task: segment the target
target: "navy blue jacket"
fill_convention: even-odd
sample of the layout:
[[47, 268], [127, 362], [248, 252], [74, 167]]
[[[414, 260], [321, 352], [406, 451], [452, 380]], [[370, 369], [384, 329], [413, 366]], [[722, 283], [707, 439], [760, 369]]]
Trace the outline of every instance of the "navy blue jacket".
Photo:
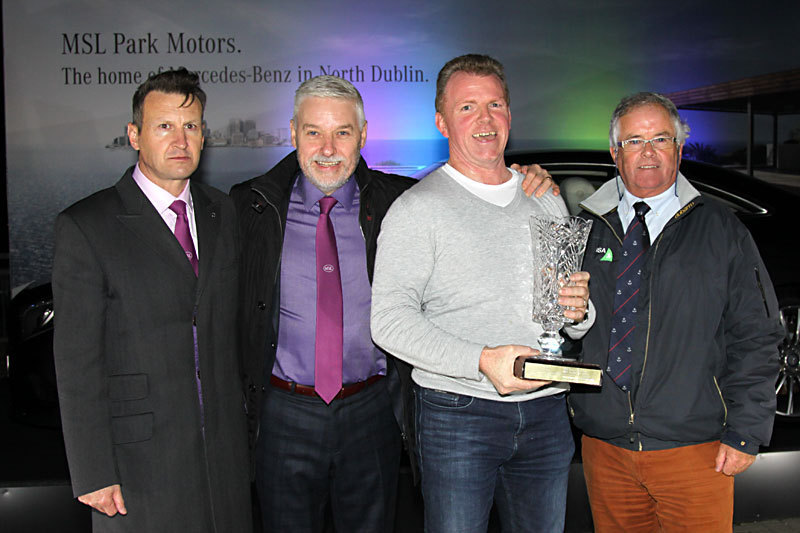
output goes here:
[[[587, 435], [632, 449], [660, 449], [717, 440], [753, 455], [770, 439], [775, 409], [775, 383], [779, 367], [777, 344], [782, 337], [777, 303], [772, 284], [751, 235], [730, 209], [698, 193], [681, 174], [677, 188], [682, 207], [658, 235], [644, 258], [634, 343], [642, 348], [634, 357], [632, 369], [633, 391], [626, 394], [605, 374], [601, 390], [578, 390], [569, 396], [575, 424]], [[597, 310], [597, 321], [583, 339], [582, 360], [606, 367], [617, 266], [617, 261], [602, 260], [610, 247], [615, 258], [621, 257], [623, 231], [617, 212], [618, 190], [612, 179], [583, 203], [583, 215], [594, 220], [582, 268], [591, 274], [591, 299]]]

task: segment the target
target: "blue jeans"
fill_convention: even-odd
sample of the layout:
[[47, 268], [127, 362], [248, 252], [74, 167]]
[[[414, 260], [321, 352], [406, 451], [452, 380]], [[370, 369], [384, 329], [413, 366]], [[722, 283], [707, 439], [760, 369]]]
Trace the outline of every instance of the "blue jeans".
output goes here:
[[422, 490], [425, 508], [425, 529], [428, 533], [451, 532], [455, 533], [486, 532], [493, 499], [497, 504], [503, 532], [558, 532], [564, 529], [568, 473], [574, 446], [563, 393], [522, 402], [502, 402], [487, 400], [430, 389], [416, 387], [417, 452], [422, 479]]

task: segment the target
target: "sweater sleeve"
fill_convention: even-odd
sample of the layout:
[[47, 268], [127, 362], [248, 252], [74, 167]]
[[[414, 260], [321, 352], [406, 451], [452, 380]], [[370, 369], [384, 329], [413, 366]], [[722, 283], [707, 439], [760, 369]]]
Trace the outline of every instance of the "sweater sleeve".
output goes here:
[[373, 340], [380, 346], [399, 358], [420, 369], [441, 375], [480, 381], [479, 362], [483, 345], [468, 341], [438, 327], [425, 316], [425, 290], [434, 268], [435, 258], [434, 226], [424, 222], [424, 213], [417, 213], [405, 196], [401, 196], [390, 208], [382, 224], [379, 236], [372, 290], [371, 325]]

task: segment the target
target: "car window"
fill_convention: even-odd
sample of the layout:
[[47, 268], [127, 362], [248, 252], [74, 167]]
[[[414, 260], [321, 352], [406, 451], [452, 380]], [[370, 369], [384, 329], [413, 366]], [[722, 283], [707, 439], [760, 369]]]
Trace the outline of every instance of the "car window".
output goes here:
[[570, 175], [565, 177], [557, 176], [555, 178], [561, 189], [561, 195], [567, 207], [569, 214], [573, 215], [577, 215], [581, 210], [580, 204], [595, 192], [600, 183], [583, 176]]

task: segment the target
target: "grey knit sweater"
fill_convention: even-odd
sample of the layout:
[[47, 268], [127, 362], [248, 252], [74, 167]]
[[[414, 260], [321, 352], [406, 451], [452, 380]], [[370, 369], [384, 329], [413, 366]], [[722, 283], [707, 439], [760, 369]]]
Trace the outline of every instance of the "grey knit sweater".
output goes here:
[[[559, 392], [568, 388], [564, 383], [535, 392], [500, 396], [490, 381], [478, 370], [482, 347], [509, 344], [526, 345], [538, 349], [537, 338], [542, 331], [540, 325], [532, 321], [532, 250], [529, 217], [534, 214], [567, 215], [563, 199], [546, 193], [542, 198], [527, 198], [519, 189], [510, 205], [500, 207], [484, 201], [460, 185], [442, 169], [438, 169], [398, 198], [387, 213], [379, 236], [373, 283], [371, 325], [374, 342], [414, 367], [412, 377], [420, 386], [499, 401], [520, 401]], [[580, 337], [590, 326], [594, 318], [592, 312], [586, 321], [567, 329], [572, 337]]]

